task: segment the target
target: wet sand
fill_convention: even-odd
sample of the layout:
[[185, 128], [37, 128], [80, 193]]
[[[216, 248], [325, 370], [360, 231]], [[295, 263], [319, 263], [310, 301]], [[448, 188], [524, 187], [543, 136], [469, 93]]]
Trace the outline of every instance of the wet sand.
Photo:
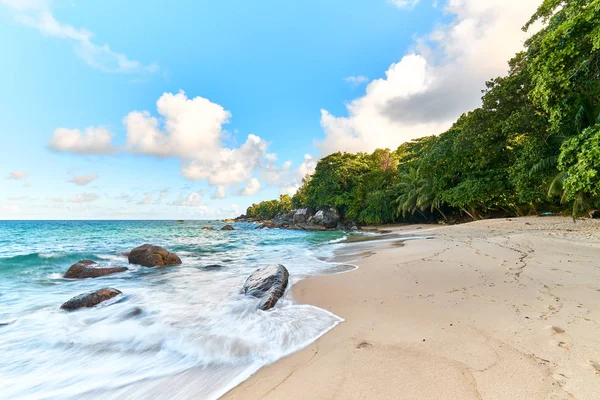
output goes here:
[[[298, 282], [292, 290], [297, 303], [314, 304], [347, 320], [306, 348], [264, 368], [227, 394], [224, 399], [581, 399], [597, 399], [600, 392], [600, 220], [573, 221], [568, 217], [533, 217], [481, 221], [455, 226], [418, 226], [384, 227], [395, 235], [392, 240], [347, 244], [349, 250], [340, 262], [355, 260], [360, 269], [344, 274], [314, 277]], [[434, 235], [433, 239], [400, 241], [397, 236]]]

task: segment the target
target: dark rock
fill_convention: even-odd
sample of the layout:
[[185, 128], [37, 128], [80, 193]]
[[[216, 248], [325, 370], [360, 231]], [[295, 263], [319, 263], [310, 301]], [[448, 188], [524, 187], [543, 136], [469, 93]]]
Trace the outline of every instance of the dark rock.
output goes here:
[[161, 247], [148, 244], [143, 245], [135, 248], [129, 253], [128, 260], [130, 264], [136, 264], [148, 267], [163, 266], [176, 265], [181, 264], [181, 259], [176, 254], [168, 252], [167, 250]]
[[589, 212], [589, 217], [593, 219], [600, 219], [600, 210], [593, 210]]
[[82, 260], [72, 265], [65, 274], [64, 278], [78, 279], [93, 278], [99, 277], [115, 273], [123, 272], [129, 269], [125, 267], [118, 267], [106, 268], [96, 267], [99, 265], [97, 263], [91, 260]]
[[222, 227], [221, 230], [231, 231], [234, 230], [233, 226], [229, 225], [226, 225]]
[[312, 209], [308, 208], [302, 208], [294, 211], [293, 214], [292, 222], [296, 224], [299, 224], [306, 223], [313, 214]]
[[288, 284], [289, 273], [283, 265], [273, 265], [261, 268], [253, 272], [247, 279], [243, 286], [243, 294], [261, 299], [259, 306], [260, 310], [267, 310], [275, 306], [279, 298], [282, 297]]
[[143, 312], [142, 308], [136, 307], [134, 308], [123, 315], [123, 319], [126, 319], [135, 317], [142, 314]]
[[202, 269], [211, 270], [213, 270], [225, 268], [225, 266], [216, 264], [210, 264], [212, 265], [207, 265], [202, 267]]
[[81, 308], [88, 308], [93, 307], [98, 304], [102, 302], [110, 299], [120, 294], [120, 291], [112, 288], [103, 288], [98, 290], [83, 294], [77, 296], [72, 298], [63, 304], [62, 304], [60, 308], [68, 311], [75, 310]]
[[178, 223], [186, 222], [184, 220], [176, 220], [177, 224]]
[[310, 223], [305, 223], [307, 224], [300, 224], [296, 225], [299, 229], [303, 230], [312, 231], [323, 231], [327, 230], [327, 228], [321, 225], [318, 225]]
[[323, 227], [327, 228], [335, 228], [340, 219], [340, 215], [335, 207], [326, 207], [328, 208], [323, 208], [319, 210], [309, 219], [309, 223], [325, 226]]
[[206, 226], [201, 229], [204, 230], [210, 231], [214, 230], [214, 228], [209, 226]]

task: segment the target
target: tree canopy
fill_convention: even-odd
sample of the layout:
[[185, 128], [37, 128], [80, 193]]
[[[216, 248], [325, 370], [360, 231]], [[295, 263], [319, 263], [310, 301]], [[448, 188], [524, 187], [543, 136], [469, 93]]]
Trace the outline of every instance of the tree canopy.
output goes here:
[[[448, 131], [408, 142], [393, 150], [379, 149], [372, 153], [334, 153], [320, 159], [313, 174], [304, 178], [301, 188], [290, 200], [289, 208], [335, 206], [345, 219], [370, 224], [418, 219], [423, 220], [471, 218], [475, 219], [497, 215], [519, 215], [548, 211], [569, 211], [574, 217], [600, 205], [600, 0], [545, 0], [524, 27], [525, 31], [541, 27], [525, 42], [525, 49], [510, 60], [508, 75], [487, 81], [480, 107], [462, 115]], [[273, 200], [251, 206], [248, 213], [271, 215], [278, 207], [285, 211], [281, 201]]]

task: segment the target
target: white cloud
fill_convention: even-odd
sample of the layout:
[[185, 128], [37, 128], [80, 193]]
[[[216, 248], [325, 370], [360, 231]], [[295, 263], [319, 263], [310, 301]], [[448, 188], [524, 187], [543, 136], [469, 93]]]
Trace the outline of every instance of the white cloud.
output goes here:
[[181, 161], [182, 174], [189, 180], [206, 180], [209, 184], [229, 186], [247, 182], [251, 179], [254, 171], [259, 168], [267, 157], [268, 143], [255, 135], [248, 135], [246, 142], [237, 148], [226, 147], [223, 142], [229, 136], [222, 126], [230, 121], [231, 114], [221, 106], [201, 97], [188, 98], [182, 90], [178, 94], [164, 93], [157, 102], [157, 109], [165, 126], [161, 128], [159, 120], [147, 111], [133, 111], [123, 120], [127, 130], [127, 147], [131, 152], [161, 157], [178, 157]]
[[506, 73], [508, 60], [520, 49], [526, 36], [520, 29], [537, 7], [539, 0], [449, 0], [446, 11], [454, 16], [452, 23], [438, 27], [427, 36], [416, 41], [414, 50], [389, 67], [384, 78], [374, 80], [367, 86], [365, 94], [347, 105], [348, 117], [337, 117], [325, 110], [321, 110], [321, 124], [325, 132], [325, 140], [316, 143], [322, 155], [337, 151], [371, 151], [377, 148], [394, 148], [408, 140], [427, 135], [442, 133], [463, 113], [480, 105], [481, 90], [486, 80]]
[[71, 152], [79, 154], [107, 154], [115, 151], [111, 143], [112, 135], [105, 127], [87, 127], [84, 132], [78, 129], [59, 128], [55, 130], [49, 144], [50, 148], [57, 151], [66, 152]]
[[93, 180], [97, 179], [97, 175], [95, 174], [90, 174], [92, 175], [73, 176], [71, 180], [67, 181], [74, 183], [78, 185], [86, 185], [93, 181]]
[[52, 14], [49, 1], [39, 0], [0, 0], [1, 4], [14, 11], [16, 20], [25, 25], [37, 30], [44, 35], [73, 41], [76, 54], [90, 66], [105, 72], [133, 74], [150, 73], [156, 72], [159, 68], [156, 64], [145, 65], [138, 61], [129, 59], [126, 55], [114, 51], [106, 44], [98, 45], [92, 42], [94, 34], [82, 28], [76, 28], [71, 25], [57, 21]]
[[390, 0], [388, 1], [397, 7], [402, 8], [407, 8], [411, 9], [415, 7], [420, 1], [421, 0]]
[[75, 196], [69, 199], [68, 201], [74, 203], [84, 203], [93, 202], [101, 197], [97, 194], [91, 193], [83, 193]]
[[218, 185], [215, 191], [211, 196], [212, 199], [225, 199], [226, 197], [226, 188], [222, 185]]
[[234, 193], [237, 195], [246, 196], [250, 196], [255, 194], [260, 190], [261, 186], [260, 182], [256, 178], [252, 178], [248, 184], [242, 189], [239, 190]]
[[153, 197], [151, 192], [147, 192], [144, 194], [144, 198], [137, 202], [137, 204], [142, 205], [146, 205], [151, 203], [152, 201], [152, 197]]
[[175, 206], [198, 207], [206, 207], [201, 205], [204, 193], [201, 191], [197, 192], [191, 192], [187, 197], [181, 196], [171, 204]]
[[6, 179], [17, 180], [22, 180], [28, 177], [29, 173], [24, 171], [20, 171], [16, 170], [17, 171], [12, 171], [6, 178]]
[[365, 76], [360, 75], [358, 76], [350, 76], [343, 79], [354, 87], [355, 87], [364, 83], [368, 82], [368, 78]]

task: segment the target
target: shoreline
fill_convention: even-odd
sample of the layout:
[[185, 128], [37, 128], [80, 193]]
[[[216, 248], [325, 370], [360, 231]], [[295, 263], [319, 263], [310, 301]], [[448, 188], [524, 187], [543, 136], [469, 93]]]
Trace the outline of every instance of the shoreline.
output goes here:
[[345, 274], [310, 277], [295, 284], [292, 290], [296, 304], [309, 304], [331, 312], [346, 320], [305, 348], [263, 368], [222, 397], [228, 399], [396, 398], [527, 399], [588, 399], [600, 392], [600, 310], [596, 303], [600, 292], [600, 270], [594, 266], [600, 247], [600, 222], [591, 220], [574, 222], [566, 217], [525, 217], [482, 221], [420, 230], [413, 225], [393, 228], [393, 233], [406, 234], [411, 230], [436, 232], [436, 238], [429, 240], [415, 240], [398, 247], [391, 242], [379, 243], [356, 263], [360, 268]]

